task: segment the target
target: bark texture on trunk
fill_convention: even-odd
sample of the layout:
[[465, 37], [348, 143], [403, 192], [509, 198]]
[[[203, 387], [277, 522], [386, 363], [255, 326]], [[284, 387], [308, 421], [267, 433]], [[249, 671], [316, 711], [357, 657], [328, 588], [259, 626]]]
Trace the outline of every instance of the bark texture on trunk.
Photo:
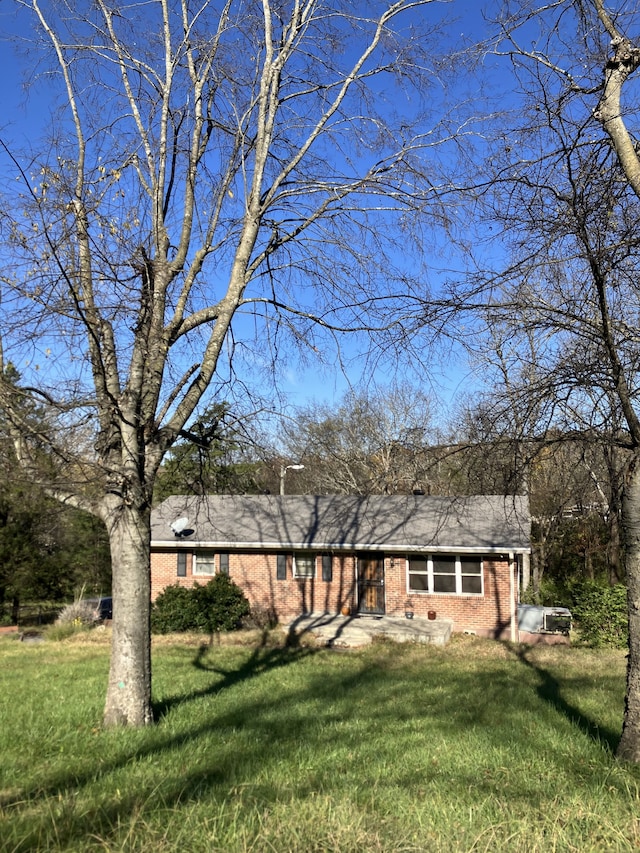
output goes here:
[[150, 609], [150, 511], [147, 507], [142, 511], [122, 504], [111, 510], [109, 528], [113, 573], [112, 595], [113, 599], [112, 646], [109, 679], [104, 715], [104, 726], [142, 726], [153, 722], [151, 698]]
[[629, 651], [627, 669], [627, 682], [622, 736], [616, 753], [619, 758], [638, 763], [640, 762], [640, 453], [636, 452], [628, 470], [622, 504], [622, 533], [624, 548], [627, 585], [629, 624]]

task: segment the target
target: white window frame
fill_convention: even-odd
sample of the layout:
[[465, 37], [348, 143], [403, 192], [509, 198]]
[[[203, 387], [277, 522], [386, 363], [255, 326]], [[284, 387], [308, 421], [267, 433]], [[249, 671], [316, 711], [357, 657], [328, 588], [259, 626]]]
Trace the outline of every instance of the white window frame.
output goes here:
[[[460, 566], [458, 556], [451, 554], [435, 554], [429, 556], [430, 574], [430, 587], [435, 595], [457, 595], [461, 594]], [[436, 590], [436, 577], [441, 577], [453, 580], [454, 590]], [[449, 564], [453, 563], [453, 572], [437, 572], [433, 562], [438, 560], [445, 561]]]
[[[429, 555], [420, 554], [416, 554], [406, 559], [406, 584], [408, 594], [412, 595], [429, 594], [433, 588], [433, 578], [431, 561]], [[410, 576], [413, 575], [427, 576], [427, 589], [416, 589], [410, 588]], [[414, 571], [412, 572], [410, 568], [412, 558], [426, 561], [424, 570]]]
[[[484, 595], [484, 568], [482, 556], [471, 554], [457, 555], [456, 562], [456, 576], [458, 579], [458, 566], [460, 566], [459, 579], [461, 595], [467, 595], [480, 596]], [[480, 592], [463, 591], [463, 587], [464, 578], [477, 578], [480, 577]], [[462, 572], [462, 559], [472, 560], [479, 562], [480, 568], [480, 572]]]
[[[484, 596], [484, 561], [482, 555], [470, 554], [429, 554], [414, 554], [413, 557], [426, 560], [426, 568], [422, 571], [410, 571], [411, 556], [406, 558], [406, 587], [408, 595], [416, 595], [461, 596], [480, 597]], [[435, 591], [434, 587], [435, 583], [434, 578], [435, 576], [433, 558], [446, 558], [454, 560], [455, 571], [451, 576], [455, 578], [455, 591], [447, 592]], [[480, 577], [480, 592], [463, 591], [463, 579], [469, 577]], [[410, 585], [410, 575], [421, 575], [427, 577], [427, 590], [414, 589]], [[467, 572], [463, 573], [462, 568], [464, 559], [472, 559], [480, 563], [480, 573]]]
[[193, 556], [192, 574], [195, 576], [205, 576], [209, 577], [215, 575], [217, 569], [218, 561], [216, 552], [208, 550], [203, 551], [196, 551]]
[[[294, 552], [293, 559], [293, 577], [299, 579], [315, 579], [316, 575], [317, 554], [314, 552]], [[301, 571], [299, 565], [303, 562], [311, 561], [311, 565], [310, 569], [305, 569]]]

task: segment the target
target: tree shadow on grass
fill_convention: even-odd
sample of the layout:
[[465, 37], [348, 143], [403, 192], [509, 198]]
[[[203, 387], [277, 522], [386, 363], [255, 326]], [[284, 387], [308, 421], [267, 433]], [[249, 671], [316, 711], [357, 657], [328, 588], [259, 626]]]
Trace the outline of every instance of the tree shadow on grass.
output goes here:
[[[29, 836], [46, 837], [48, 825], [55, 823], [55, 842], [63, 847], [90, 834], [92, 838], [108, 837], [126, 816], [136, 815], [142, 803], [156, 798], [156, 790], [144, 792], [144, 787], [124, 792], [116, 801], [103, 802], [79, 816], [74, 814], [73, 801], [78, 790], [135, 763], [153, 761], [160, 756], [221, 728], [243, 726], [269, 710], [270, 704], [279, 705], [279, 698], [275, 695], [271, 701], [261, 698], [257, 705], [253, 699], [239, 702], [230, 716], [229, 711], [217, 712], [193, 725], [188, 732], [175, 733], [163, 730], [161, 726], [140, 730], [140, 740], [131, 749], [131, 743], [115, 756], [101, 760], [95, 765], [61, 769], [52, 773], [46, 783], [40, 782], [30, 789], [16, 788], [10, 791], [0, 791], [0, 813], [10, 809], [12, 816], [22, 828], [19, 832], [22, 840], [10, 848], [17, 851], [33, 849]], [[190, 664], [203, 672], [221, 677], [200, 690], [192, 690], [153, 705], [158, 722], [173, 708], [204, 697], [213, 697], [232, 686], [297, 662], [318, 652], [318, 648], [284, 645], [269, 648], [264, 641], [237, 667], [225, 669], [205, 660], [212, 649], [212, 644], [201, 644]], [[169, 787], [163, 798], [169, 807], [212, 788], [224, 785], [234, 774], [236, 756], [223, 755], [217, 765], [185, 772], [176, 777], [173, 790]], [[71, 803], [68, 815], [53, 816], [46, 808], [41, 814], [22, 820], [23, 810], [34, 811], [35, 805], [55, 798], [56, 804], [65, 803], [68, 797]], [[288, 730], [279, 733], [284, 745], [295, 743], [294, 731]], [[308, 688], [304, 687], [297, 697], [301, 702], [308, 697]], [[322, 687], [331, 693], [329, 684]], [[67, 807], [59, 806], [62, 813]], [[271, 737], [275, 735], [272, 724]]]
[[[156, 704], [158, 718], [178, 706], [175, 721], [139, 732], [123, 733], [122, 748], [115, 749], [110, 735], [104, 740], [107, 751], [99, 762], [62, 766], [29, 790], [16, 791], [11, 803], [12, 834], [5, 848], [15, 850], [52, 849], [75, 849], [87, 838], [99, 839], [111, 850], [122, 840], [122, 827], [138, 825], [143, 834], [158, 814], [177, 815], [185, 802], [224, 803], [230, 791], [247, 791], [256, 802], [280, 802], [311, 794], [333, 777], [336, 768], [318, 767], [297, 781], [307, 788], [293, 787], [279, 773], [288, 756], [296, 756], [302, 742], [318, 756], [333, 754], [339, 745], [344, 749], [339, 755], [358, 755], [364, 731], [393, 730], [430, 726], [455, 738], [467, 719], [459, 715], [466, 697], [486, 692], [475, 671], [462, 680], [432, 673], [430, 683], [413, 692], [412, 681], [392, 664], [396, 655], [347, 657], [345, 666], [310, 666], [302, 678], [276, 678], [268, 690], [254, 683], [276, 670], [310, 659], [320, 649], [288, 646], [269, 647], [266, 639], [258, 646], [241, 650], [241, 656], [210, 654], [216, 649], [205, 643], [196, 650], [184, 650], [176, 668], [187, 666], [203, 674], [198, 690], [174, 688], [176, 695]], [[614, 738], [562, 698], [562, 684], [524, 652], [515, 654], [536, 675], [536, 684], [529, 687], [598, 742], [613, 744]], [[505, 671], [492, 696], [507, 704], [513, 682], [510, 673]], [[220, 702], [198, 702], [244, 682], [248, 688], [222, 697]], [[494, 733], [493, 716], [488, 706], [484, 725], [489, 734]], [[361, 722], [354, 729], [344, 728], [344, 721], [356, 714]], [[87, 787], [88, 796], [75, 805], [78, 793]], [[497, 729], [495, 737], [501, 744], [504, 733]], [[399, 687], [405, 697], [400, 705], [397, 701]], [[405, 783], [410, 786], [414, 778], [412, 770]], [[118, 775], [131, 764], [131, 774]], [[470, 779], [475, 767], [463, 771]]]
[[145, 759], [197, 738], [214, 727], [211, 721], [194, 726], [190, 732], [176, 737], [163, 731], [160, 723], [172, 708], [207, 697], [213, 697], [238, 684], [268, 673], [272, 670], [294, 664], [318, 652], [318, 648], [287, 644], [268, 647], [265, 639], [252, 650], [248, 658], [236, 668], [225, 669], [207, 662], [206, 658], [213, 648], [213, 643], [202, 643], [191, 662], [192, 667], [221, 677], [217, 680], [200, 689], [190, 691], [153, 703], [155, 726], [126, 731], [133, 735], [139, 732], [144, 741], [131, 751], [125, 748], [122, 756], [100, 761], [98, 767], [88, 767], [81, 772], [66, 770], [61, 770], [52, 774], [47, 784], [37, 784], [32, 790], [21, 788], [8, 793], [0, 789], [0, 811], [4, 808], [23, 805], [28, 802], [62, 794], [70, 788], [78, 788], [100, 776], [104, 776], [125, 766], [135, 760]]
[[[210, 695], [215, 695], [246, 680], [260, 675], [268, 671], [292, 664], [320, 651], [322, 646], [305, 645], [302, 641], [304, 637], [312, 637], [314, 627], [327, 621], [323, 616], [317, 620], [308, 621], [303, 618], [291, 624], [282, 644], [270, 645], [270, 635], [268, 630], [263, 630], [259, 642], [246, 662], [237, 669], [227, 670], [216, 667], [205, 661], [208, 654], [220, 639], [219, 635], [212, 634], [208, 642], [200, 645], [192, 664], [197, 669], [222, 676], [221, 680], [208, 687], [164, 700], [157, 700], [152, 703], [154, 720], [159, 721], [173, 708], [185, 703]], [[335, 634], [337, 638], [342, 629]]]
[[530, 647], [520, 647], [514, 649], [515, 654], [519, 661], [538, 675], [539, 683], [536, 689], [539, 696], [591, 739], [615, 755], [621, 734], [600, 725], [564, 698], [562, 691], [562, 685], [554, 675], [530, 657]]
[[221, 676], [219, 680], [199, 690], [192, 690], [187, 693], [162, 700], [153, 701], [154, 719], [159, 722], [174, 708], [191, 701], [218, 694], [224, 690], [274, 669], [287, 666], [313, 654], [317, 653], [318, 649], [290, 642], [289, 637], [283, 646], [267, 646], [267, 635], [263, 633], [261, 641], [253, 650], [248, 659], [236, 669], [223, 669], [205, 660], [214, 645], [214, 636], [209, 642], [200, 645], [191, 665], [199, 670]]

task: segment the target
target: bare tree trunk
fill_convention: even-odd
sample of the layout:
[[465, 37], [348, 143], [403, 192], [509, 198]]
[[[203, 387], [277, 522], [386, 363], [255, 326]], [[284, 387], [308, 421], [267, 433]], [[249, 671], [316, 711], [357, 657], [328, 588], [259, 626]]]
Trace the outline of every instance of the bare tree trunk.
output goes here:
[[153, 722], [151, 699], [150, 608], [150, 509], [145, 506], [142, 510], [121, 504], [110, 510], [108, 526], [112, 559], [118, 570], [113, 573], [113, 630], [109, 680], [103, 721], [106, 726], [127, 725], [140, 726]]
[[622, 735], [617, 752], [619, 758], [640, 763], [640, 452], [637, 450], [629, 466], [622, 502], [622, 533], [625, 550], [629, 623], [629, 647], [624, 719]]
[[609, 542], [607, 550], [607, 561], [609, 573], [609, 583], [612, 585], [620, 582], [624, 580], [624, 575], [621, 564], [621, 551], [619, 514], [617, 507], [610, 511], [608, 522], [609, 536]]

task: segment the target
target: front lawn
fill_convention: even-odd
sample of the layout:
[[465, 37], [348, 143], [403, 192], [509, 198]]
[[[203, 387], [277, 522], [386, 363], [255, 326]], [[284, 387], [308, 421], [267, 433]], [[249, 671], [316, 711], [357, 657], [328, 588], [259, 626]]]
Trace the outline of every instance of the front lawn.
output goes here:
[[109, 654], [108, 632], [58, 643], [28, 644], [0, 637], [0, 850], [7, 851], [69, 850], [85, 851], [302, 852], [517, 851], [631, 851], [640, 848], [640, 769], [618, 764], [612, 756], [619, 734], [623, 706], [625, 659], [621, 652], [552, 648], [522, 652], [490, 641], [458, 637], [446, 648], [384, 644], [347, 652], [267, 645], [199, 645], [177, 637], [159, 640], [154, 648], [154, 697], [158, 724], [144, 731], [103, 731], [100, 726]]

